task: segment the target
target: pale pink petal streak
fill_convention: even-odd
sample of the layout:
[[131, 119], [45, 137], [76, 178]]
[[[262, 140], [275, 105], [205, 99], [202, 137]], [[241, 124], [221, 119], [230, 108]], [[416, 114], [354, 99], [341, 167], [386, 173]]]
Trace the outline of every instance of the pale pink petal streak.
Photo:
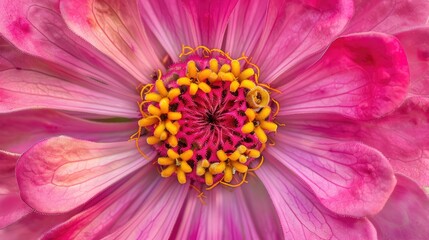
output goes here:
[[258, 170], [258, 176], [265, 185], [280, 218], [285, 239], [294, 239], [298, 240], [303, 239], [352, 239], [376, 239], [376, 233], [374, 228], [370, 222], [365, 218], [350, 218], [333, 213], [320, 204], [317, 198], [307, 186], [303, 183], [291, 172], [273, 159], [269, 158], [270, 162], [266, 162], [262, 168]]
[[[18, 182], [23, 200], [32, 207], [38, 211], [46, 213], [59, 213], [69, 211], [85, 203], [97, 194], [134, 171], [141, 167], [151, 162], [147, 159], [143, 158], [136, 149], [133, 142], [103, 143], [97, 143], [64, 137], [55, 137], [37, 144], [21, 156], [17, 164], [16, 170]], [[154, 156], [154, 152], [147, 146], [143, 146], [142, 151], [146, 153], [151, 160]]]
[[336, 113], [358, 119], [367, 119], [378, 118], [395, 110], [402, 102], [406, 96], [409, 83], [409, 71], [405, 54], [397, 39], [391, 36], [378, 33], [366, 33], [346, 36], [334, 41], [322, 58], [313, 66], [295, 79], [283, 85], [279, 89], [283, 92], [279, 95], [274, 97], [282, 103], [279, 115], [292, 115], [300, 113]]
[[399, 239], [429, 239], [429, 230], [428, 226], [429, 218], [429, 198], [417, 184], [410, 179], [400, 175], [397, 175], [398, 182], [392, 195], [381, 212], [370, 219], [373, 223], [378, 231], [378, 237], [380, 240]]
[[22, 201], [19, 192], [17, 181], [15, 175], [15, 165], [20, 155], [0, 150], [0, 229], [4, 228], [4, 227], [17, 221], [31, 212], [33, 211], [27, 204]]

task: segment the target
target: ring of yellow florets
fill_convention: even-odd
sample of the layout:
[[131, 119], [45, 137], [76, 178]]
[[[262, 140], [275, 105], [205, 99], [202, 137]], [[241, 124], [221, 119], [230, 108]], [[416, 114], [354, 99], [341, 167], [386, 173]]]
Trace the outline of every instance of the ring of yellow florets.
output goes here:
[[[270, 98], [269, 86], [258, 83], [259, 73], [259, 68], [244, 57], [233, 59], [227, 54], [220, 50], [201, 47], [194, 49], [185, 46], [180, 57], [187, 57], [176, 66], [170, 67], [168, 76], [162, 77], [160, 70], [154, 84], [145, 85], [141, 90], [141, 96], [142, 100], [139, 104], [142, 117], [138, 122], [139, 131], [130, 138], [136, 140], [137, 146], [140, 137], [144, 130], [148, 135], [145, 142], [155, 147], [160, 155], [157, 161], [162, 177], [176, 176], [179, 183], [183, 184], [190, 180], [195, 184], [201, 183], [207, 185], [209, 190], [219, 184], [235, 187], [244, 183], [248, 172], [258, 169], [263, 163], [262, 153], [268, 140], [267, 134], [277, 130], [277, 124], [273, 122], [279, 107], [278, 103]], [[194, 120], [192, 105], [197, 105], [207, 96], [204, 100], [223, 97], [222, 104], [233, 104], [234, 109], [227, 109], [229, 116], [237, 116], [232, 119], [233, 125], [225, 127], [232, 137], [215, 135], [220, 139], [219, 143], [213, 145], [218, 149], [212, 154], [212, 148], [202, 145], [211, 143], [190, 142], [193, 128], [197, 129], [202, 123], [192, 124]], [[206, 125], [214, 129], [217, 123], [212, 119]], [[207, 115], [210, 110], [201, 109], [196, 111]], [[272, 113], [273, 103], [276, 108], [276, 113]], [[212, 111], [219, 111], [221, 116], [225, 109]], [[216, 109], [222, 108], [221, 104], [217, 104]], [[226, 98], [225, 88], [230, 94]], [[216, 96], [213, 91], [219, 91]]]

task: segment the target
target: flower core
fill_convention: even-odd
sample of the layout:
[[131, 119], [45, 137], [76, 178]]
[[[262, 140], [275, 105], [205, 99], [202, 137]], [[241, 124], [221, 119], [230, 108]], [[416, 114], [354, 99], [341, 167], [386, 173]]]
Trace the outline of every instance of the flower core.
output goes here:
[[209, 190], [220, 183], [231, 187], [238, 186], [245, 182], [248, 172], [254, 171], [262, 165], [263, 161], [262, 151], [265, 149], [268, 138], [267, 134], [277, 130], [277, 124], [273, 122], [275, 116], [279, 109], [278, 103], [270, 97], [271, 87], [258, 83], [259, 69], [244, 56], [233, 60], [229, 55], [218, 49], [211, 49], [201, 46], [196, 48], [184, 47], [179, 62], [172, 64], [163, 76], [159, 70], [155, 83], [142, 86], [141, 95], [142, 100], [139, 105], [142, 117], [138, 122], [139, 130], [131, 138], [136, 140], [137, 147], [140, 136], [147, 135], [146, 142], [155, 148], [160, 156], [155, 163], [159, 166], [161, 177], [169, 177], [175, 175], [179, 183], [183, 184], [189, 181], [194, 185], [207, 185]]

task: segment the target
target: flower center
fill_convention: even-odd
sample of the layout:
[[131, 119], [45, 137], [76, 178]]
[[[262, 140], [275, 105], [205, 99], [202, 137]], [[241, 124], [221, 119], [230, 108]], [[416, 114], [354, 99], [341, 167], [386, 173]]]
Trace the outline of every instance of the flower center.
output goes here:
[[[201, 46], [196, 48], [184, 47], [180, 61], [170, 66], [165, 75], [158, 71], [157, 79], [154, 84], [149, 84], [142, 87], [140, 104], [141, 118], [138, 122], [139, 131], [130, 138], [135, 139], [138, 147], [139, 138], [147, 133], [146, 141], [156, 149], [160, 157], [156, 161], [162, 177], [176, 176], [179, 183], [183, 184], [189, 181], [194, 185], [205, 185], [210, 189], [219, 184], [235, 187], [244, 183], [248, 172], [254, 171], [262, 165], [263, 161], [262, 153], [266, 146], [269, 133], [277, 131], [277, 124], [273, 122], [275, 116], [279, 109], [278, 103], [270, 97], [269, 86], [258, 83], [259, 68], [249, 61], [247, 57], [232, 59], [229, 55], [218, 49], [211, 49]], [[276, 110], [273, 114], [272, 108]]]

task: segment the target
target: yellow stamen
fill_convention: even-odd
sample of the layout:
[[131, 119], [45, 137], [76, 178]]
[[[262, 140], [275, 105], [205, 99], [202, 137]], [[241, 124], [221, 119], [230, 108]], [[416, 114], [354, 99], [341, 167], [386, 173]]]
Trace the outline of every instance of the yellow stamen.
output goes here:
[[182, 77], [177, 80], [177, 84], [181, 86], [184, 85], [189, 85], [191, 84], [191, 80], [189, 78], [185, 77]]
[[208, 86], [205, 82], [201, 82], [198, 84], [198, 88], [202, 90], [203, 92], [208, 93], [212, 90], [211, 89], [209, 85]]
[[219, 77], [217, 76], [219, 75], [214, 72], [212, 72], [208, 79], [210, 83], [212, 83], [218, 80]]
[[247, 157], [243, 155], [242, 154], [239, 158], [239, 162], [242, 163], [246, 163], [247, 161]]
[[211, 173], [215, 175], [215, 174], [219, 174], [223, 172], [224, 171], [226, 166], [225, 162], [218, 162], [211, 164], [209, 168], [210, 172]]
[[175, 160], [168, 157], [159, 157], [157, 163], [158, 161], [158, 164], [165, 166], [166, 166], [170, 165], [175, 164]]
[[161, 113], [168, 113], [169, 109], [169, 104], [170, 100], [167, 98], [162, 98], [159, 103], [160, 107]]
[[247, 166], [236, 161], [232, 161], [231, 163], [232, 165], [238, 172], [243, 173], [247, 172], [248, 168]]
[[253, 108], [259, 108], [267, 106], [269, 102], [270, 98], [270, 96], [268, 92], [264, 89], [262, 87], [256, 86], [256, 87], [252, 89], [247, 93], [246, 98], [247, 103]]
[[257, 114], [256, 119], [260, 121], [265, 120], [271, 113], [271, 108], [268, 106], [265, 107]]
[[168, 93], [162, 80], [158, 79], [157, 81], [156, 79], [155, 85], [158, 92], [161, 96], [167, 96]]
[[148, 108], [148, 112], [152, 115], [160, 116], [161, 114], [161, 110], [155, 106], [153, 105], [149, 105]]
[[254, 131], [255, 127], [253, 123], [254, 122], [249, 122], [247, 123], [242, 127], [241, 131], [244, 133], [250, 133]]
[[230, 91], [232, 92], [236, 92], [238, 88], [240, 85], [241, 84], [237, 81], [233, 81], [230, 86]]
[[230, 160], [234, 161], [238, 160], [238, 159], [240, 156], [241, 155], [239, 151], [237, 150], [233, 152], [229, 157]]
[[161, 176], [165, 178], [168, 177], [170, 177], [176, 170], [176, 166], [174, 165], [169, 165], [169, 166], [162, 170], [161, 172]]
[[168, 112], [168, 119], [172, 120], [173, 121], [178, 120], [182, 118], [182, 114], [179, 112]]
[[276, 132], [278, 127], [278, 125], [272, 122], [266, 121], [262, 121], [260, 125], [261, 128], [268, 131], [272, 132]]
[[162, 98], [162, 96], [156, 93], [155, 93], [151, 92], [153, 93], [147, 93], [145, 96], [145, 100], [150, 101], [159, 102]]
[[172, 149], [168, 149], [167, 153], [168, 157], [170, 157], [172, 159], [177, 159], [179, 158], [179, 154], [177, 153]]
[[240, 145], [237, 149], [237, 151], [241, 154], [245, 153], [247, 149], [244, 145]]
[[193, 78], [196, 79], [198, 70], [196, 66], [196, 63], [193, 61], [189, 61], [187, 64], [187, 73], [189, 78]]
[[223, 179], [224, 181], [229, 183], [230, 182], [232, 181], [233, 175], [233, 171], [231, 167], [227, 166], [225, 169], [224, 174], [224, 179]]
[[227, 81], [233, 81], [235, 79], [234, 75], [230, 72], [224, 73], [226, 72], [219, 72], [218, 76], [222, 79], [220, 80]]
[[200, 81], [204, 81], [211, 75], [212, 71], [213, 70], [207, 69], [205, 69], [201, 71], [198, 74], [198, 80]]
[[247, 108], [249, 109], [246, 109], [245, 113], [248, 118], [250, 122], [253, 122], [254, 118], [255, 120], [256, 115], [255, 111], [253, 109]]
[[261, 143], [266, 143], [267, 141], [267, 136], [264, 131], [261, 127], [256, 127], [254, 131], [258, 139]]
[[154, 145], [159, 143], [160, 141], [160, 139], [154, 136], [151, 136], [146, 139], [146, 140], [149, 145]]
[[191, 95], [195, 95], [198, 89], [198, 85], [194, 83], [191, 83], [189, 89], [190, 96]]
[[231, 71], [235, 77], [238, 77], [239, 76], [241, 71], [240, 68], [240, 62], [236, 60], [232, 60], [231, 63]]
[[160, 123], [155, 129], [154, 132], [154, 136], [159, 137], [161, 136], [162, 132], [164, 132], [165, 128], [165, 124], [164, 123]]
[[160, 136], [159, 139], [162, 141], [166, 140], [168, 136], [168, 133], [165, 131], [163, 131]]
[[167, 97], [171, 100], [172, 100], [180, 95], [181, 93], [179, 88], [174, 88], [170, 90]]
[[259, 151], [255, 149], [250, 149], [247, 154], [248, 156], [252, 158], [256, 158], [260, 157], [260, 151]]
[[231, 68], [232, 67], [228, 64], [223, 64], [220, 69], [219, 73], [222, 72], [226, 72], [224, 73], [229, 72], [230, 72]]
[[228, 157], [224, 151], [222, 150], [218, 150], [216, 153], [219, 160], [223, 162], [227, 160], [228, 158]]
[[186, 151], [181, 154], [180, 155], [180, 159], [181, 157], [182, 161], [187, 161], [192, 158], [193, 154], [193, 151], [189, 149], [189, 150]]
[[248, 68], [243, 71], [241, 73], [238, 78], [240, 79], [238, 80], [242, 80], [240, 81], [248, 79], [255, 74], [254, 70], [252, 68]]
[[138, 125], [141, 127], [146, 127], [154, 124], [158, 122], [158, 119], [154, 117], [145, 117], [147, 118], [143, 118], [138, 121]]
[[189, 164], [185, 161], [181, 161], [180, 165], [180, 169], [186, 173], [188, 173], [192, 172], [192, 169]]
[[186, 175], [184, 171], [180, 169], [177, 169], [176, 173], [177, 175], [177, 179], [180, 184], [185, 184], [186, 182]]
[[176, 136], [172, 135], [170, 135], [167, 140], [168, 144], [172, 147], [176, 147], [178, 144], [178, 142]]
[[216, 73], [218, 73], [219, 69], [218, 61], [215, 59], [211, 59], [209, 62], [210, 70]]
[[213, 176], [210, 172], [206, 172], [204, 176], [205, 176], [205, 182], [207, 186], [209, 186], [213, 185]]
[[250, 90], [251, 89], [255, 88], [256, 86], [257, 85], [253, 82], [249, 80], [243, 80], [240, 85], [240, 87], [245, 88]]
[[205, 168], [208, 168], [210, 166], [210, 162], [206, 159], [202, 160], [201, 166]]

